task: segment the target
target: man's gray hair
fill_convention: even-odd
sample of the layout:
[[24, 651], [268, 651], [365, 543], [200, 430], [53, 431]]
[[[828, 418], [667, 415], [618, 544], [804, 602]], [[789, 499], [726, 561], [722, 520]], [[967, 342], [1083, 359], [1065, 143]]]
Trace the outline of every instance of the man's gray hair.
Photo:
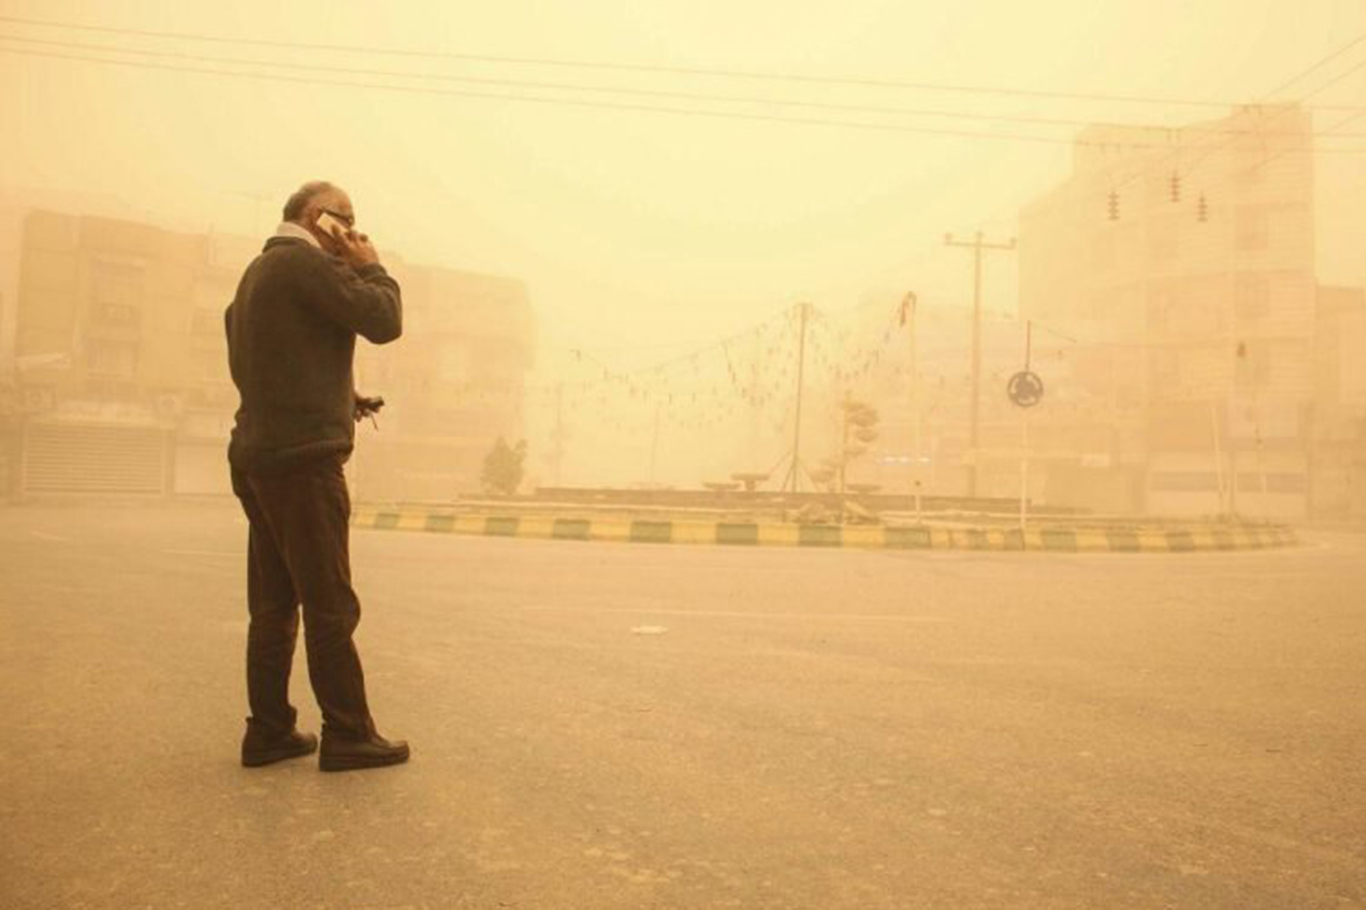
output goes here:
[[334, 185], [326, 181], [311, 181], [304, 184], [290, 196], [283, 208], [283, 221], [294, 222], [299, 220], [310, 202], [319, 195], [337, 189]]

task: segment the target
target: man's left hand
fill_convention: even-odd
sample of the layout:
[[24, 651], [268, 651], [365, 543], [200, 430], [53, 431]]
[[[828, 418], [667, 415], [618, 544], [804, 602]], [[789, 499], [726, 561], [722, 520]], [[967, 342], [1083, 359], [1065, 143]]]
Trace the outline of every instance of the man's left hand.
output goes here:
[[350, 231], [344, 233], [338, 232], [332, 235], [339, 248], [339, 255], [354, 268], [358, 268], [364, 265], [370, 265], [379, 263], [379, 255], [366, 234]]
[[370, 397], [362, 396], [358, 393], [354, 393], [354, 406], [353, 415], [356, 422], [368, 417], [373, 423], [375, 414], [385, 405], [382, 397]]

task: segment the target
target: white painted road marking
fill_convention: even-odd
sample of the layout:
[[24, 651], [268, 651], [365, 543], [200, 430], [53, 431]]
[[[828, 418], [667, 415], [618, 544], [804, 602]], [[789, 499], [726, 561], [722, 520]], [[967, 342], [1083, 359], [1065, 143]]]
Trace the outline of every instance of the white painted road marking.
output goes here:
[[768, 611], [743, 611], [664, 609], [647, 607], [631, 608], [596, 607], [564, 607], [545, 605], [522, 605], [516, 608], [531, 611], [542, 611], [572, 613], [637, 614], [707, 617], [746, 618], [766, 619], [771, 618], [832, 619], [844, 620], [855, 619], [887, 620], [924, 623], [950, 623], [952, 618], [888, 613], [823, 613]]
[[198, 556], [231, 558], [235, 559], [240, 558], [245, 554], [235, 552], [221, 551], [197, 550], [167, 549], [162, 551], [163, 555], [182, 556]]

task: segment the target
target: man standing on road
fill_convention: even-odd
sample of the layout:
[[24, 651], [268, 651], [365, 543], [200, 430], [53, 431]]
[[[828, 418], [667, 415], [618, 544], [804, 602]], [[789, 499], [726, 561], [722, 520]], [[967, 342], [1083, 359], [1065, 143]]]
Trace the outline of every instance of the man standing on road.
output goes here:
[[350, 502], [342, 467], [353, 449], [355, 423], [375, 406], [354, 392], [352, 365], [356, 335], [381, 345], [401, 336], [402, 309], [399, 285], [386, 273], [370, 240], [354, 230], [354, 210], [346, 193], [326, 182], [310, 182], [291, 195], [283, 210], [284, 222], [245, 271], [226, 316], [230, 369], [241, 398], [229, 449], [233, 488], [249, 520], [247, 686], [251, 714], [242, 746], [242, 764], [251, 767], [311, 753], [318, 748], [318, 737], [297, 731], [288, 686], [302, 603], [308, 672], [323, 719], [320, 769], [330, 771], [375, 767], [407, 761], [408, 744], [388, 741], [378, 734], [368, 708], [362, 668], [353, 639], [361, 608], [351, 584], [348, 532]]

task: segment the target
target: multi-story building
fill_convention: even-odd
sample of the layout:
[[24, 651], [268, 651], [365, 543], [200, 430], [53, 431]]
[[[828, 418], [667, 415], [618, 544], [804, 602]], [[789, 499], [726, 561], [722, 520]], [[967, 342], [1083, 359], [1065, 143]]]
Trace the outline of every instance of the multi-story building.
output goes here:
[[[237, 398], [227, 370], [224, 314], [242, 270], [259, 249], [259, 242], [223, 235], [178, 233], [135, 222], [34, 210], [23, 216], [18, 245], [17, 289], [13, 319], [12, 393], [7, 394], [8, 482], [11, 493], [226, 494], [226, 443]], [[519, 427], [521, 374], [529, 367], [533, 343], [530, 308], [524, 288], [515, 281], [406, 264], [386, 255], [404, 288], [407, 321], [402, 342], [369, 352], [362, 344], [360, 378], [390, 401], [369, 463], [357, 462], [368, 483], [384, 496], [449, 495], [478, 486], [472, 451]]]
[[[1282, 517], [1306, 515], [1309, 504], [1317, 286], [1314, 267], [1313, 178], [1309, 113], [1293, 105], [1239, 109], [1226, 118], [1178, 129], [1096, 126], [1081, 133], [1071, 177], [1020, 213], [1021, 317], [1060, 328], [1079, 340], [1074, 357], [1082, 365], [1072, 379], [1088, 393], [1090, 421], [1116, 429], [1110, 463], [1090, 472], [1139, 472], [1139, 506], [1156, 513], [1225, 513]], [[1081, 483], [1086, 470], [1078, 461], [1074, 480]]]

